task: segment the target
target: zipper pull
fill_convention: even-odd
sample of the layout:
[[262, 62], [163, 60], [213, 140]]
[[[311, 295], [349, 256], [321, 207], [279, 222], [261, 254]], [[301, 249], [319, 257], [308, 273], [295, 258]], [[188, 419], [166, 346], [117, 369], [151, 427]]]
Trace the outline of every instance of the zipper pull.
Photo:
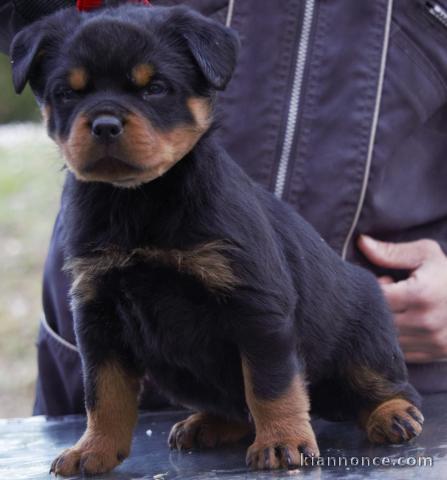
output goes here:
[[425, 6], [432, 17], [439, 21], [441, 23], [446, 27], [447, 27], [447, 11], [443, 6], [436, 2], [429, 0], [425, 2]]

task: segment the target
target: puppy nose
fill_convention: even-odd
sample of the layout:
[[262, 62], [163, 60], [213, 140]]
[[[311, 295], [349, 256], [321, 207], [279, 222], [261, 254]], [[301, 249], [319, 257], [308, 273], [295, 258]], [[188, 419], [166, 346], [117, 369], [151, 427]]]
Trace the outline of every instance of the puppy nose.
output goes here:
[[121, 120], [117, 117], [112, 115], [101, 115], [96, 118], [93, 122], [91, 127], [92, 135], [97, 139], [105, 142], [114, 140], [122, 134], [123, 130], [123, 124]]

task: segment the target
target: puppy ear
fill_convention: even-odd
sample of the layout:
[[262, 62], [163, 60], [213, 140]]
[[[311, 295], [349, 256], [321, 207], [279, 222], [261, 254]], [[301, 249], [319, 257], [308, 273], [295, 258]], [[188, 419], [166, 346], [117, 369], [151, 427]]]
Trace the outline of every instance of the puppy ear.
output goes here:
[[45, 54], [45, 45], [47, 41], [47, 37], [43, 30], [35, 27], [40, 24], [36, 23], [22, 30], [14, 37], [10, 51], [10, 56], [12, 67], [13, 79], [13, 83], [16, 93], [21, 94], [27, 83], [31, 78], [39, 63]]
[[205, 77], [214, 88], [218, 90], [224, 90], [232, 76], [236, 65], [240, 42], [237, 34], [232, 30], [215, 21], [210, 20], [198, 14], [187, 11], [188, 20], [181, 29], [183, 38], [185, 39], [193, 56]]

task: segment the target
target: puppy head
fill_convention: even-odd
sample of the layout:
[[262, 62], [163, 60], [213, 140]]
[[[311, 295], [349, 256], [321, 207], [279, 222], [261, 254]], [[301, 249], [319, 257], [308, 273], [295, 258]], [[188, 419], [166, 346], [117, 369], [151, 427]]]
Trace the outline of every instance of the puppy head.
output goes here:
[[166, 8], [146, 7], [126, 5], [81, 15], [74, 9], [68, 9], [43, 19], [19, 33], [14, 40], [11, 49], [15, 90], [20, 93], [28, 81], [42, 107], [50, 136], [58, 143], [69, 168], [79, 180], [107, 182], [122, 187], [134, 187], [158, 178], [189, 153], [211, 124], [214, 91], [224, 89], [231, 78], [236, 63], [238, 40], [231, 30], [183, 7]]

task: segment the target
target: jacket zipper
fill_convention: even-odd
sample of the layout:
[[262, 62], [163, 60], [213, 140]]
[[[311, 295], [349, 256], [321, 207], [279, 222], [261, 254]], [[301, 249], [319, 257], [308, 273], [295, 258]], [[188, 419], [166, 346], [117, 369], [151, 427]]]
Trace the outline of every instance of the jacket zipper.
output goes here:
[[275, 193], [277, 197], [281, 198], [283, 197], [288, 171], [291, 159], [293, 143], [296, 135], [296, 131], [300, 109], [305, 68], [307, 63], [311, 33], [315, 9], [315, 0], [306, 0], [304, 13], [303, 24], [298, 47], [296, 64], [288, 114], [286, 128], [275, 185]]
[[226, 26], [231, 29], [234, 14], [235, 2], [235, 0], [229, 0], [228, 5], [226, 21]]
[[447, 11], [443, 6], [436, 2], [432, 1], [426, 1], [425, 4], [426, 9], [427, 8], [428, 12], [431, 16], [437, 20], [445, 27], [447, 27]]

